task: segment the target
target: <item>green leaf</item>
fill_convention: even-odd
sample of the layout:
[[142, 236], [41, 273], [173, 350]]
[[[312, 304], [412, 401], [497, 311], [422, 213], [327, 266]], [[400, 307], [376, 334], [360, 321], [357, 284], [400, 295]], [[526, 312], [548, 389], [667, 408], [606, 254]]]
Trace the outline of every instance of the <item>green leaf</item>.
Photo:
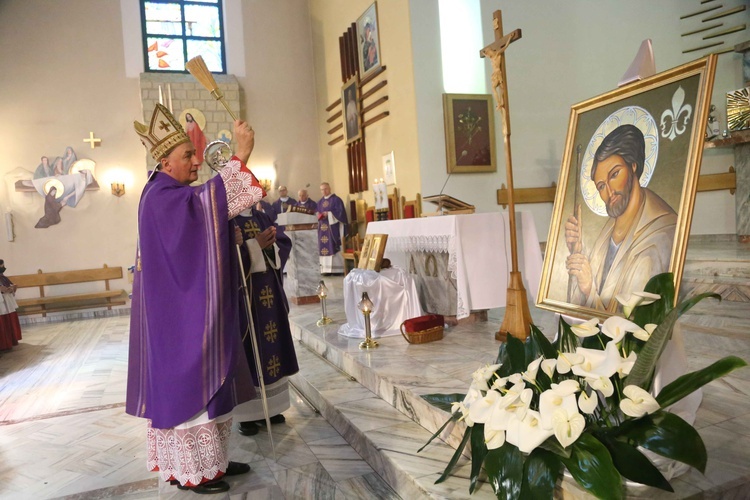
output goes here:
[[452, 413], [452, 404], [456, 402], [461, 402], [465, 399], [465, 394], [455, 393], [450, 394], [431, 394], [421, 395], [422, 398], [432, 405], [440, 409], [449, 413]]
[[641, 453], [637, 448], [629, 444], [604, 436], [599, 435], [597, 436], [609, 451], [615, 466], [622, 476], [630, 480], [643, 484], [655, 487], [663, 490], [673, 492], [674, 490], [668, 481], [646, 456]]
[[535, 448], [527, 458], [524, 465], [524, 470], [522, 486], [520, 498], [529, 499], [548, 499], [553, 498], [556, 483], [561, 473], [562, 463], [559, 458], [555, 454], [540, 448]]
[[539, 445], [540, 448], [544, 449], [553, 453], [561, 457], [568, 458], [571, 456], [571, 449], [562, 447], [556, 437], [552, 436]]
[[583, 433], [572, 446], [571, 458], [561, 458], [562, 462], [574, 478], [582, 487], [595, 496], [614, 500], [623, 498], [623, 490], [620, 476], [606, 447], [589, 433]]
[[469, 490], [471, 495], [473, 493], [477, 485], [479, 474], [481, 470], [482, 464], [488, 452], [485, 441], [484, 434], [484, 424], [475, 423], [471, 432], [471, 458], [472, 462], [470, 482], [470, 486]]
[[459, 411], [453, 413], [449, 419], [431, 436], [427, 443], [420, 448], [417, 452], [418, 453], [420, 452], [430, 444], [448, 425], [449, 423], [457, 421], [461, 417], [462, 413]]
[[485, 467], [489, 480], [498, 499], [516, 499], [520, 497], [523, 479], [524, 461], [524, 455], [519, 451], [517, 447], [506, 442], [502, 447], [489, 451], [485, 459]]
[[642, 327], [647, 323], [661, 324], [673, 307], [675, 297], [674, 276], [672, 273], [663, 273], [652, 277], [644, 287], [644, 291], [660, 295], [660, 299], [651, 304], [636, 307], [632, 315], [633, 322]]
[[655, 413], [621, 425], [618, 435], [632, 441], [635, 445], [640, 446], [665, 457], [685, 463], [704, 473], [707, 460], [707, 454], [704, 443], [696, 430], [681, 418], [671, 413], [662, 410]]
[[462, 440], [448, 464], [442, 475], [435, 482], [435, 484], [441, 483], [447, 479], [460, 458], [464, 449], [466, 445], [469, 440], [471, 433], [471, 427], [467, 427], [467, 428]]
[[523, 371], [527, 368], [527, 364], [525, 362], [525, 350], [523, 342], [509, 334], [506, 337], [505, 348], [503, 352], [503, 359], [499, 359], [498, 361], [501, 365], [497, 372], [499, 376], [504, 377], [511, 375], [511, 374]]
[[560, 316], [558, 328], [558, 335], [556, 340], [553, 344], [553, 347], [560, 352], [575, 352], [575, 350], [579, 345], [578, 337], [573, 332], [569, 324]]
[[705, 298], [709, 297], [720, 298], [719, 294], [711, 293], [703, 293], [695, 296], [679, 304], [678, 307], [669, 312], [664, 319], [658, 326], [641, 350], [636, 361], [629, 374], [624, 380], [624, 385], [635, 385], [646, 390], [650, 388], [655, 367], [667, 343], [671, 336], [674, 325], [681, 315], [689, 310], [696, 304]]
[[666, 408], [710, 382], [727, 374], [736, 369], [748, 365], [745, 361], [735, 356], [727, 356], [704, 368], [684, 375], [678, 378], [663, 388], [657, 396], [656, 399], [662, 408]]
[[[533, 324], [530, 324], [531, 330], [530, 339], [536, 347], [537, 352], [544, 356], [545, 359], [557, 359], [557, 351], [540, 329]], [[539, 357], [538, 353], [529, 362]]]

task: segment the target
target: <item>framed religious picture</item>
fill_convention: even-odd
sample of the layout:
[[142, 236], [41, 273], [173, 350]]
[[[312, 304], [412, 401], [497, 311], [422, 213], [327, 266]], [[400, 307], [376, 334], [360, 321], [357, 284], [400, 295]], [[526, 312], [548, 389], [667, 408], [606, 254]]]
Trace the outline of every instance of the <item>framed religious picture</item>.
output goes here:
[[372, 247], [373, 235], [365, 235], [360, 252], [360, 258], [358, 262], [357, 267], [361, 269], [366, 269]]
[[358, 81], [355, 75], [342, 86], [342, 99], [341, 97], [346, 143], [348, 144], [360, 138], [362, 133], [361, 126], [361, 116], [359, 104], [359, 92]]
[[651, 277], [664, 272], [673, 272], [675, 288], [679, 290], [692, 216], [717, 56], [712, 55], [574, 105], [571, 109], [568, 132], [555, 200], [537, 303], [539, 307], [583, 318], [600, 318], [623, 313], [618, 297], [626, 298], [632, 293], [642, 291]]
[[357, 20], [356, 24], [358, 45], [358, 50], [359, 72], [360, 78], [364, 78], [376, 70], [381, 66], [381, 55], [379, 39], [379, 29], [377, 13], [377, 4], [373, 2]]
[[386, 185], [391, 186], [396, 184], [396, 178], [395, 163], [394, 152], [392, 151], [382, 157], [383, 169], [383, 180]]
[[369, 246], [369, 252], [366, 265], [364, 268], [369, 270], [380, 271], [384, 253], [388, 237], [388, 234], [371, 234], [366, 236], [371, 238], [371, 242]]
[[443, 94], [444, 119], [446, 140], [447, 173], [464, 173], [493, 172], [497, 170], [496, 162], [494, 116], [492, 96], [488, 94]]

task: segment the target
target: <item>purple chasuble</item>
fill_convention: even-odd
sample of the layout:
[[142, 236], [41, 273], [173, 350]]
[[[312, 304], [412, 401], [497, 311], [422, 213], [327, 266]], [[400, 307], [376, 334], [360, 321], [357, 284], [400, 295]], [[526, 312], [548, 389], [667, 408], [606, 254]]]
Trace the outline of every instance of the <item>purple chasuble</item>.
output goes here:
[[217, 176], [198, 187], [185, 186], [163, 173], [157, 173], [144, 189], [139, 206], [139, 248], [133, 289], [126, 413], [150, 419], [154, 428], [170, 428], [185, 422], [205, 410], [212, 419], [230, 412], [237, 405], [254, 397], [248, 366], [239, 339], [238, 289], [239, 275], [232, 225], [228, 220], [227, 196], [221, 176]]
[[309, 198], [304, 202], [297, 201], [296, 205], [303, 207], [312, 212], [316, 212], [317, 210], [317, 204], [313, 199]]
[[272, 203], [272, 207], [276, 215], [275, 219], [278, 215], [278, 214], [286, 212], [289, 206], [297, 205], [297, 201], [290, 197], [289, 197], [286, 203], [282, 202], [282, 200], [278, 199]]
[[344, 236], [348, 231], [348, 221], [343, 201], [337, 195], [333, 194], [327, 199], [322, 197], [317, 203], [317, 210], [319, 214], [330, 211], [339, 222], [330, 225], [327, 215], [318, 219], [318, 228], [319, 254], [322, 256], [332, 256], [339, 252], [341, 248], [341, 242], [340, 225], [344, 224]]
[[264, 213], [273, 221], [275, 221], [277, 217], [277, 213], [272, 204], [269, 203], [264, 200], [262, 200], [258, 203], [260, 203]]
[[[291, 252], [292, 242], [281, 227], [275, 225], [267, 215], [253, 208], [251, 216], [238, 215], [234, 220], [242, 230], [244, 240], [253, 239], [260, 232], [271, 226], [277, 226], [276, 240], [280, 261], [280, 270], [273, 269], [267, 264], [267, 271], [252, 273], [247, 285], [251, 298], [253, 321], [260, 351], [259, 356], [263, 369], [264, 383], [270, 385], [282, 378], [299, 372], [298, 364], [288, 318], [288, 302], [283, 288], [282, 271]], [[242, 296], [241, 330], [245, 351], [255, 386], [259, 387], [249, 330], [244, 309], [244, 299]], [[250, 261], [247, 249], [243, 244], [242, 249], [243, 264], [247, 274], [250, 268]], [[274, 261], [273, 246], [263, 251], [269, 254]]]

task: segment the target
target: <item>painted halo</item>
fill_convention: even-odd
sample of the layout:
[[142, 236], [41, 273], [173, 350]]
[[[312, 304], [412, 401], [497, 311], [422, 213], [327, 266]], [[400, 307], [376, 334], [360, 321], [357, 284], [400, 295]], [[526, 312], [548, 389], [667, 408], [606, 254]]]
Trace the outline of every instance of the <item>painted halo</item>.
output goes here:
[[600, 216], [607, 216], [606, 206], [598, 193], [595, 184], [591, 179], [591, 171], [596, 151], [606, 136], [619, 126], [628, 124], [635, 125], [643, 132], [645, 143], [645, 155], [644, 168], [638, 183], [643, 187], [647, 186], [654, 172], [657, 161], [659, 144], [657, 123], [648, 111], [640, 107], [630, 106], [619, 109], [607, 117], [599, 126], [590, 140], [585, 152], [581, 166], [580, 179], [581, 193], [586, 204], [592, 212]]
[[70, 169], [70, 174], [75, 174], [80, 172], [84, 170], [89, 170], [93, 176], [95, 172], [95, 164], [96, 164], [93, 160], [87, 159], [81, 159], [74, 162]]
[[43, 189], [46, 196], [48, 194], [52, 187], [56, 187], [56, 192], [55, 199], [61, 199], [64, 193], [64, 186], [60, 180], [52, 178], [45, 183]]
[[206, 118], [204, 114], [199, 110], [195, 108], [187, 108], [180, 113], [179, 117], [179, 121], [185, 131], [187, 131], [187, 124], [186, 115], [190, 114], [203, 132], [206, 128]]

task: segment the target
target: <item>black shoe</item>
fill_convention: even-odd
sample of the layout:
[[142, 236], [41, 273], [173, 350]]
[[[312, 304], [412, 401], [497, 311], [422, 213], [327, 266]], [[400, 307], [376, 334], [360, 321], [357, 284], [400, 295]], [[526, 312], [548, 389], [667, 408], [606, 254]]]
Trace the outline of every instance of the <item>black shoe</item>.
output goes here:
[[178, 483], [177, 488], [181, 490], [188, 490], [198, 494], [212, 494], [225, 492], [230, 489], [230, 485], [222, 480], [215, 480], [191, 487], [182, 485]]
[[229, 461], [226, 472], [225, 471], [225, 476], [234, 476], [243, 474], [247, 473], [251, 471], [251, 467], [247, 463], [243, 463], [231, 461]]
[[[270, 417], [270, 423], [273, 424], [278, 424], [283, 423], [285, 422], [285, 418], [282, 413], [274, 416]], [[257, 420], [252, 422], [260, 426], [265, 426], [265, 419], [260, 419], [262, 420]]]
[[259, 431], [258, 427], [255, 423], [251, 422], [240, 422], [238, 429], [239, 434], [246, 436], [252, 436], [257, 435]]

